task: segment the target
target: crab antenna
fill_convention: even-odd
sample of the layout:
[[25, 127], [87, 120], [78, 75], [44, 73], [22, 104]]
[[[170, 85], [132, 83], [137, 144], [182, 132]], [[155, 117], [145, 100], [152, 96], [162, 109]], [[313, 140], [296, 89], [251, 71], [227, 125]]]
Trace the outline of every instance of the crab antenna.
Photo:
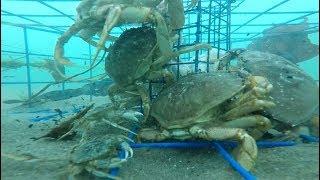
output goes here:
[[138, 135], [136, 133], [124, 127], [112, 122], [107, 120], [103, 118], [102, 120], [107, 123], [116, 128], [129, 132], [135, 135]]

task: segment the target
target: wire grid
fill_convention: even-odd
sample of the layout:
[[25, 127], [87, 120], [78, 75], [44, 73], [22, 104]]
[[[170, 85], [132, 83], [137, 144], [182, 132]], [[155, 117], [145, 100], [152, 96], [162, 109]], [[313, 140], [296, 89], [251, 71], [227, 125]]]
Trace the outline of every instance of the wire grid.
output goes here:
[[[180, 35], [183, 37], [184, 41], [179, 40], [176, 46], [177, 48], [201, 42], [207, 42], [218, 49], [218, 58], [220, 50], [229, 50], [233, 44], [230, 43], [248, 42], [261, 35], [261, 32], [243, 32], [242, 29], [250, 29], [250, 27], [268, 27], [274, 25], [271, 23], [251, 23], [264, 16], [271, 15], [277, 16], [282, 15], [292, 15], [291, 19], [280, 23], [287, 24], [291, 24], [305, 17], [309, 17], [318, 14], [318, 10], [302, 11], [275, 11], [273, 10], [290, 3], [290, 0], [277, 1], [273, 6], [264, 8], [261, 12], [256, 11], [240, 12], [236, 10], [245, 4], [249, 0], [201, 0], [195, 8], [186, 11], [186, 22], [184, 27], [180, 31]], [[50, 10], [49, 13], [16, 13], [14, 9], [10, 9], [10, 7], [16, 7], [11, 5], [6, 8], [2, 6], [1, 13], [2, 18], [1, 23], [4, 28], [12, 26], [21, 28], [24, 38], [23, 49], [19, 51], [7, 50], [6, 42], [2, 42], [1, 55], [24, 56], [27, 65], [26, 70], [26, 81], [2, 81], [1, 84], [27, 84], [29, 98], [32, 93], [32, 84], [44, 84], [52, 81], [32, 81], [32, 67], [28, 66], [33, 56], [42, 57], [53, 57], [51, 51], [45, 53], [41, 52], [34, 52], [29, 49], [30, 38], [28, 39], [29, 30], [33, 30], [46, 33], [49, 35], [55, 34], [57, 37], [61, 34], [73, 23], [76, 18], [75, 9], [66, 11], [63, 7], [63, 4], [74, 5], [74, 8], [80, 1], [76, 0], [15, 0], [10, 3], [20, 4], [28, 2], [41, 7], [45, 10]], [[207, 63], [207, 67], [210, 67], [209, 61], [203, 62], [199, 62], [199, 55], [205, 53], [201, 50], [193, 53], [186, 54], [179, 57], [176, 64], [178, 71], [177, 75], [179, 76], [179, 67], [184, 64], [190, 64], [194, 65], [194, 71], [197, 72], [199, 63]], [[87, 61], [91, 62], [92, 48], [88, 45], [86, 56], [66, 56], [73, 60]], [[231, 24], [231, 16], [246, 16], [251, 15], [239, 24]], [[47, 23], [43, 18], [60, 18], [62, 22], [69, 22], [69, 25], [64, 25], [67, 23]], [[123, 31], [123, 27], [114, 28], [113, 34], [117, 36]], [[318, 29], [318, 22], [311, 22], [312, 29]], [[184, 0], [185, 5], [189, 4], [191, 0]], [[93, 75], [93, 71], [89, 71], [90, 79]], [[17, 22], [10, 20], [10, 18], [16, 18]], [[151, 88], [150, 96], [154, 97]], [[21, 23], [17, 20], [23, 20], [25, 23]], [[3, 4], [10, 2], [4, 1]], [[63, 84], [62, 90], [65, 88]], [[68, 13], [73, 11], [73, 14]]]
[[[302, 11], [294, 11], [290, 12], [284, 11], [272, 11], [277, 8], [283, 6], [291, 0], [286, 0], [277, 2], [272, 6], [267, 8], [263, 11], [249, 12], [237, 12], [237, 8], [246, 3], [246, 0], [239, 0], [235, 1], [227, 0], [203, 0], [198, 3], [197, 7], [186, 11], [186, 24], [178, 33], [183, 37], [184, 41], [179, 40], [175, 47], [179, 48], [201, 42], [205, 42], [209, 43], [214, 47], [218, 49], [218, 58], [220, 50], [227, 50], [231, 49], [233, 43], [248, 42], [261, 35], [261, 32], [240, 32], [240, 30], [250, 27], [261, 27], [265, 28], [274, 25], [271, 23], [251, 23], [260, 17], [268, 15], [291, 15], [294, 17], [281, 23], [286, 24], [290, 24], [305, 17], [309, 17], [313, 15], [318, 14], [318, 10]], [[76, 0], [24, 0], [24, 2], [28, 1], [33, 2], [50, 9], [57, 14], [18, 14], [13, 12], [13, 9], [1, 9], [1, 17], [15, 17], [28, 21], [25, 23], [19, 23], [8, 21], [2, 19], [1, 24], [7, 26], [12, 26], [21, 28], [23, 33], [24, 41], [24, 51], [18, 51], [6, 50], [6, 44], [2, 41], [1, 55], [8, 54], [12, 54], [18, 56], [24, 55], [27, 64], [26, 73], [27, 81], [17, 82], [1, 82], [1, 84], [27, 84], [28, 90], [28, 96], [30, 97], [32, 93], [32, 84], [43, 83], [50, 83], [47, 81], [31, 81], [30, 60], [30, 56], [34, 56], [53, 57], [52, 52], [48, 53], [36, 53], [29, 50], [28, 30], [33, 30], [50, 34], [54, 34], [61, 35], [70, 25], [52, 25], [36, 20], [38, 18], [50, 18], [55, 17], [67, 19], [73, 22], [76, 15], [65, 12], [54, 5], [55, 2], [66, 3], [74, 3], [75, 5], [80, 1]], [[179, 67], [184, 64], [190, 64], [194, 65], [194, 71], [197, 72], [199, 63], [207, 63], [207, 67], [211, 66], [208, 61], [204, 62], [199, 61], [199, 55], [206, 52], [200, 50], [193, 53], [188, 53], [177, 58], [177, 63], [170, 65], [177, 66], [178, 70], [177, 75], [179, 78]], [[253, 15], [239, 24], [231, 24], [231, 17], [237, 15]], [[88, 57], [78, 56], [67, 57], [73, 60], [90, 60], [92, 48], [88, 46]], [[311, 29], [318, 29], [318, 23], [310, 22]], [[123, 30], [120, 26], [114, 34], [119, 35]], [[152, 93], [152, 88], [150, 85], [150, 97], [157, 96]], [[90, 77], [92, 77], [93, 72], [90, 70]], [[185, 4], [189, 4], [189, 1], [184, 1]], [[16, 0], [18, 4], [21, 1]], [[62, 85], [62, 90], [65, 88]]]

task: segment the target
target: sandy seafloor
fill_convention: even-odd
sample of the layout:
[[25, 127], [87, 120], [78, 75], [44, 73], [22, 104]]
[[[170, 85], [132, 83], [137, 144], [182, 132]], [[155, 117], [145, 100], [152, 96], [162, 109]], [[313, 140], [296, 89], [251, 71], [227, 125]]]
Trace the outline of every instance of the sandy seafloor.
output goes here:
[[[29, 138], [41, 136], [54, 126], [54, 121], [38, 122], [31, 122], [28, 118], [39, 114], [6, 114], [10, 106], [2, 105], [1, 114], [1, 178], [5, 180], [23, 180], [66, 179], [66, 167], [68, 163], [68, 152], [78, 141], [57, 141], [45, 139], [34, 141]], [[240, 175], [230, 167], [228, 163], [213, 149], [135, 149], [133, 158], [130, 159], [121, 167], [119, 176], [123, 179], [131, 179], [135, 180], [154, 179], [242, 179]], [[251, 172], [259, 179], [297, 179], [311, 180], [319, 179], [319, 143], [309, 143], [288, 147], [283, 147], [264, 149], [260, 149], [255, 169]], [[71, 109], [71, 104], [86, 105], [89, 103], [79, 98], [73, 98], [66, 101], [58, 101], [47, 103], [44, 108], [56, 108], [63, 107]], [[23, 154], [29, 154], [39, 159], [29, 161], [18, 159], [12, 157]], [[106, 101], [105, 97], [98, 100], [97, 103]], [[31, 128], [29, 124], [33, 124]]]

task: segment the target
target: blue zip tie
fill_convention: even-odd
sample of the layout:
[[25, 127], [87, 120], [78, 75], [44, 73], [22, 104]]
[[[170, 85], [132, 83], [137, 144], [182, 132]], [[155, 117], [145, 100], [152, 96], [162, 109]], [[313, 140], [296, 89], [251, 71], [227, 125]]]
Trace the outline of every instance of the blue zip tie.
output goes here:
[[319, 142], [319, 137], [313, 136], [308, 135], [300, 134], [300, 138], [301, 138], [306, 141], [309, 142]]
[[22, 111], [18, 112], [20, 111], [16, 112], [10, 112], [7, 114], [14, 114], [29, 113], [41, 113], [55, 111], [51, 109], [45, 109], [43, 110], [39, 110], [26, 112]]
[[[52, 118], [57, 117], [55, 116], [59, 116], [59, 113], [55, 114], [54, 114], [42, 117], [35, 118], [31, 118], [30, 121], [36, 122], [44, 120], [46, 121], [51, 119]], [[67, 113], [69, 112], [66, 111], [62, 112], [62, 114], [69, 114]]]
[[213, 142], [213, 148], [217, 149], [218, 152], [222, 155], [224, 159], [228, 161], [231, 166], [237, 171], [239, 172], [241, 176], [245, 178], [247, 180], [256, 180], [256, 177], [252, 175], [249, 171], [245, 170], [237, 161], [233, 159], [231, 155], [224, 149], [223, 148], [219, 143]]
[[[170, 142], [150, 143], [133, 143], [129, 145], [133, 148], [165, 148], [202, 148], [211, 147], [213, 142], [216, 142], [220, 144], [225, 147], [229, 147], [233, 148], [237, 146], [237, 143], [232, 141], [214, 141], [210, 142], [206, 141], [186, 141], [184, 142]], [[292, 146], [297, 144], [293, 141], [282, 141], [278, 142], [260, 141], [256, 143], [259, 148], [271, 148], [275, 147]]]
[[[116, 177], [119, 173], [120, 169], [121, 168], [111, 168], [109, 174]], [[125, 157], [125, 152], [123, 148], [122, 147], [119, 153], [118, 151], [118, 156], [120, 159], [124, 159]], [[129, 139], [133, 139], [133, 138], [135, 135], [133, 133], [129, 132], [128, 137]], [[139, 129], [136, 127], [131, 131], [135, 132]]]
[[[109, 172], [109, 174], [115, 177], [119, 174], [120, 168], [116, 167], [118, 168], [111, 168]], [[120, 159], [124, 159], [125, 157], [125, 152], [123, 148], [120, 148], [122, 149], [118, 152], [118, 156]]]
[[159, 143], [134, 143], [129, 145], [133, 148], [200, 148], [211, 147], [212, 145], [212, 143], [210, 142], [163, 142]]

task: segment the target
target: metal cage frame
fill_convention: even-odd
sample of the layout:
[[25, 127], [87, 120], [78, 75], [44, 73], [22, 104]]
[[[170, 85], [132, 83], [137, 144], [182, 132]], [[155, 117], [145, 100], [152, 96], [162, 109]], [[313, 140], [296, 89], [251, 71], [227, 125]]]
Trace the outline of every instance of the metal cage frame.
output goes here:
[[[239, 25], [231, 25], [231, 18], [233, 11], [246, 1], [244, 0], [203, 0], [198, 2], [196, 7], [185, 12], [188, 21], [182, 29], [184, 32], [188, 31], [188, 33], [182, 33], [182, 36], [187, 36], [188, 42], [184, 43], [179, 40], [176, 46], [178, 48], [187, 45], [191, 45], [195, 43], [204, 42], [210, 43], [214, 47], [218, 49], [218, 58], [220, 49], [226, 50], [230, 50], [232, 46], [232, 42], [240, 42], [253, 40], [257, 36], [261, 35], [261, 32], [253, 33], [250, 37], [236, 40], [232, 40], [231, 35], [236, 34], [239, 29], [248, 26], [253, 26], [249, 23], [257, 18], [266, 14], [302, 14], [298, 17], [285, 22], [282, 24], [288, 24], [308, 16], [318, 13], [318, 11], [288, 12], [271, 12], [274, 8], [285, 5], [289, 0], [284, 0], [262, 12], [237, 12], [234, 14], [255, 14], [255, 16], [249, 20]], [[47, 81], [31, 81], [31, 76], [30, 69], [33, 68], [29, 66], [30, 60], [29, 56], [33, 55], [46, 57], [50, 56], [53, 57], [52, 54], [31, 53], [28, 47], [29, 40], [28, 37], [28, 29], [50, 33], [61, 34], [65, 30], [61, 28], [66, 28], [69, 26], [49, 26], [33, 19], [35, 17], [64, 17], [75, 21], [74, 15], [68, 15], [57, 8], [49, 4], [48, 2], [67, 1], [80, 1], [78, 0], [23, 0], [26, 1], [33, 1], [51, 9], [58, 13], [58, 15], [34, 15], [18, 14], [5, 10], [1, 10], [1, 16], [14, 16], [31, 22], [34, 24], [20, 24], [3, 21], [0, 22], [4, 25], [19, 27], [23, 29], [24, 38], [25, 52], [8, 51], [4, 49], [1, 49], [1, 54], [6, 53], [17, 55], [21, 54], [25, 54], [27, 82], [1, 82], [1, 84], [27, 84], [28, 90], [28, 97], [30, 98], [32, 94], [32, 84], [39, 84], [51, 83]], [[196, 73], [198, 69], [199, 59], [199, 51], [196, 50], [193, 63], [195, 68], [194, 67]], [[195, 42], [190, 42], [190, 29], [196, 28], [195, 37]], [[196, 16], [196, 22], [191, 24], [190, 20], [190, 16]], [[79, 57], [68, 57], [74, 59], [88, 60], [87, 58]], [[90, 45], [88, 45], [88, 53], [90, 58], [92, 49]], [[178, 63], [174, 64], [178, 66], [184, 64], [178, 59]], [[262, 26], [269, 26], [272, 24], [260, 24]], [[184, 0], [184, 3], [188, 4], [190, 0]], [[237, 27], [237, 28], [231, 31], [231, 27]], [[318, 24], [314, 23], [314, 27], [317, 28]], [[208, 16], [208, 19], [203, 19], [204, 16]], [[62, 85], [62, 90], [64, 90], [64, 82]], [[92, 77], [92, 71], [90, 71], [90, 77]], [[14, 0], [18, 2], [22, 0]], [[254, 25], [259, 27], [259, 24]], [[207, 37], [205, 39], [203, 34]], [[190, 53], [188, 57], [190, 60]], [[206, 3], [206, 6], [202, 5]]]

